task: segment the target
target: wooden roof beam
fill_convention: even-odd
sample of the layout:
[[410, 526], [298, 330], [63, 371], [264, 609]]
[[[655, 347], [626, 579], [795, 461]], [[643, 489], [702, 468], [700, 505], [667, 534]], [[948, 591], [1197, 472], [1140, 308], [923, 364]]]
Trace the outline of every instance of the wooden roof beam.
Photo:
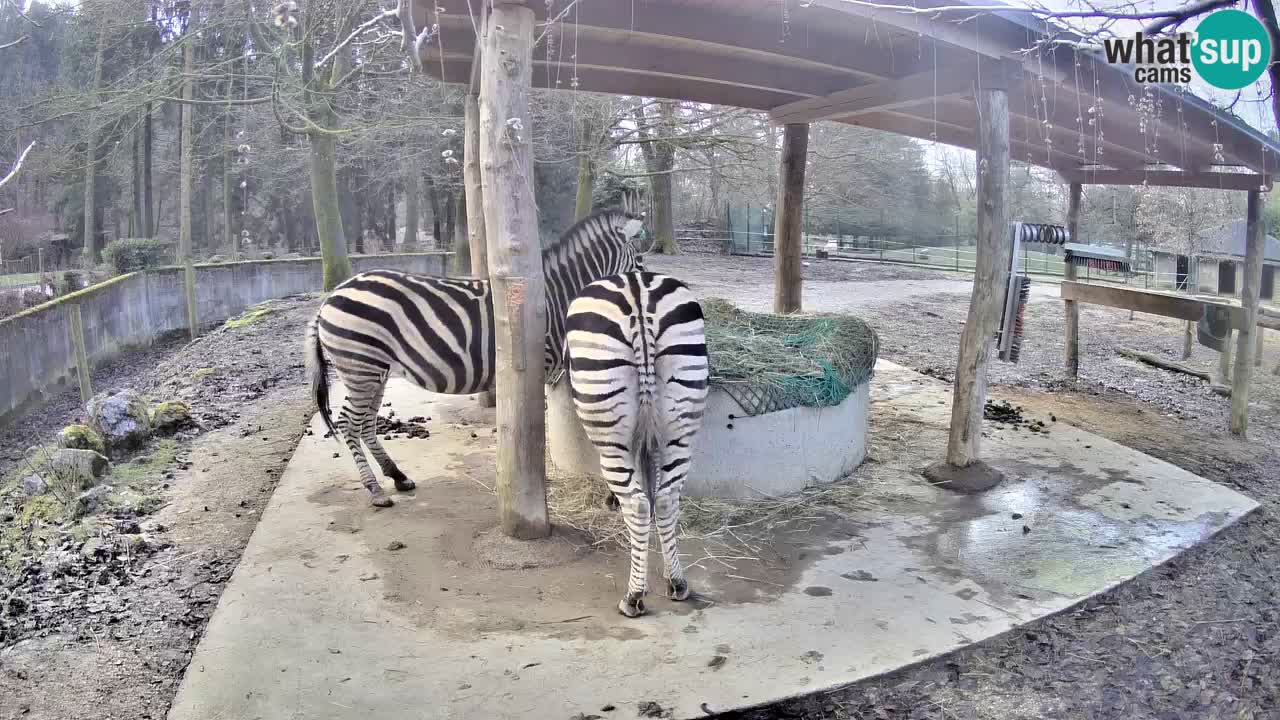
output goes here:
[[1160, 169], [1121, 170], [1106, 168], [1079, 168], [1075, 169], [1060, 169], [1059, 173], [1065, 182], [1096, 185], [1141, 185], [1167, 187], [1186, 187], [1246, 191], [1269, 191], [1272, 183], [1271, 176], [1249, 173], [1237, 173], [1213, 171], [1191, 171]]
[[820, 97], [801, 100], [776, 107], [769, 112], [774, 123], [804, 123], [837, 118], [850, 118], [858, 115], [904, 107], [937, 98], [973, 94], [973, 79], [970, 74], [957, 72], [937, 73], [930, 71], [843, 90]]

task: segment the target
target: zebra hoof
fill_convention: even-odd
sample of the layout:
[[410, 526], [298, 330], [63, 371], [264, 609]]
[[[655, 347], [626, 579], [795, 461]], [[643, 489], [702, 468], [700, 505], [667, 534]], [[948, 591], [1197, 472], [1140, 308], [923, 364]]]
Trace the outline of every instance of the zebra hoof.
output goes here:
[[405, 492], [413, 490], [416, 488], [416, 483], [408, 478], [398, 478], [394, 480], [395, 488], [399, 491]]
[[687, 579], [669, 579], [668, 584], [669, 598], [674, 601], [686, 601], [690, 596], [690, 591]]
[[375, 507], [390, 507], [394, 505], [393, 499], [385, 495], [371, 497], [371, 504]]
[[628, 593], [620, 602], [618, 607], [621, 614], [629, 618], [637, 618], [644, 614], [646, 610], [643, 598], [643, 594], [638, 593], [636, 594]]

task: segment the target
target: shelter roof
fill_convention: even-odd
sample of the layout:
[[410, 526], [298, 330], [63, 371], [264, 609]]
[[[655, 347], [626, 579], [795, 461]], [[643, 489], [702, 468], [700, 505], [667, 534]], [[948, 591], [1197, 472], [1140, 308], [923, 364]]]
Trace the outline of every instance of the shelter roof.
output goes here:
[[[535, 87], [681, 99], [768, 111], [777, 122], [837, 121], [972, 149], [977, 145], [976, 91], [1004, 83], [1009, 87], [1011, 158], [1056, 170], [1072, 181], [1258, 189], [1280, 162], [1280, 145], [1242, 120], [1175, 86], [1140, 86], [1126, 68], [1109, 65], [1100, 53], [1079, 48], [1080, 38], [1025, 11], [955, 10], [977, 0], [797, 0], [780, 4], [773, 0], [539, 0], [528, 3], [539, 15], [534, 73]], [[438, 23], [439, 33], [422, 58], [429, 73], [450, 82], [471, 83], [480, 0], [453, 0], [437, 10], [435, 0], [413, 0], [417, 24]]]

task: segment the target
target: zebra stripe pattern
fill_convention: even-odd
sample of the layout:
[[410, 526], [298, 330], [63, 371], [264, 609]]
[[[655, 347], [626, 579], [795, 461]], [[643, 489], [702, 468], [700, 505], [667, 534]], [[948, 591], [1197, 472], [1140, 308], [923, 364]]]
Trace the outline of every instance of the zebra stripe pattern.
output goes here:
[[[426, 390], [446, 394], [470, 394], [493, 388], [495, 373], [495, 322], [490, 284], [484, 280], [428, 277], [383, 269], [356, 275], [337, 287], [323, 303], [307, 332], [305, 354], [313, 397], [330, 432], [344, 440], [375, 506], [391, 506], [392, 500], [381, 487], [360, 445], [366, 446], [385, 475], [393, 480], [397, 490], [406, 491], [415, 487], [384, 450], [375, 430], [388, 376], [399, 373]], [[640, 257], [631, 240], [641, 225], [634, 203], [627, 207], [596, 212], [578, 223], [542, 252], [549, 322], [545, 345], [546, 376], [559, 377], [564, 357], [564, 316], [576, 292], [596, 279], [640, 267]], [[327, 370], [331, 363], [348, 394], [335, 423], [330, 413]]]
[[690, 465], [694, 438], [701, 425], [708, 387], [709, 371], [702, 308], [686, 285], [673, 278], [637, 270], [590, 283], [570, 305], [567, 320], [568, 374], [576, 412], [598, 453], [603, 477], [620, 507], [629, 531], [631, 568], [627, 591], [618, 607], [628, 618], [643, 615], [651, 523], [656, 524], [670, 597], [677, 601], [689, 598], [689, 586], [679, 558], [677, 540], [681, 490]]

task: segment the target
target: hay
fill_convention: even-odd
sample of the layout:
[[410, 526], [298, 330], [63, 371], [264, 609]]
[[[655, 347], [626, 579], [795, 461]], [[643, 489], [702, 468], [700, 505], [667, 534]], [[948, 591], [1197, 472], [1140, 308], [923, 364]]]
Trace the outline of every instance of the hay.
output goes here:
[[[775, 534], [803, 522], [813, 522], [843, 515], [867, 507], [868, 486], [865, 479], [852, 476], [833, 483], [809, 488], [787, 496], [732, 499], [683, 497], [681, 507], [681, 537], [714, 545], [719, 552], [707, 558], [725, 565], [724, 561], [758, 559], [761, 545], [767, 545]], [[629, 543], [624, 522], [620, 513], [606, 509], [607, 487], [601, 479], [562, 472], [547, 459], [547, 471], [549, 484], [548, 507], [554, 523], [575, 529], [590, 538], [592, 546], [626, 548]]]
[[824, 407], [838, 405], [852, 392], [870, 379], [878, 353], [878, 339], [873, 329], [863, 320], [848, 315], [818, 314], [784, 316], [746, 312], [719, 298], [711, 298], [701, 302], [706, 320], [706, 337], [711, 369], [711, 384], [726, 392], [749, 415], [758, 415], [799, 406]]

